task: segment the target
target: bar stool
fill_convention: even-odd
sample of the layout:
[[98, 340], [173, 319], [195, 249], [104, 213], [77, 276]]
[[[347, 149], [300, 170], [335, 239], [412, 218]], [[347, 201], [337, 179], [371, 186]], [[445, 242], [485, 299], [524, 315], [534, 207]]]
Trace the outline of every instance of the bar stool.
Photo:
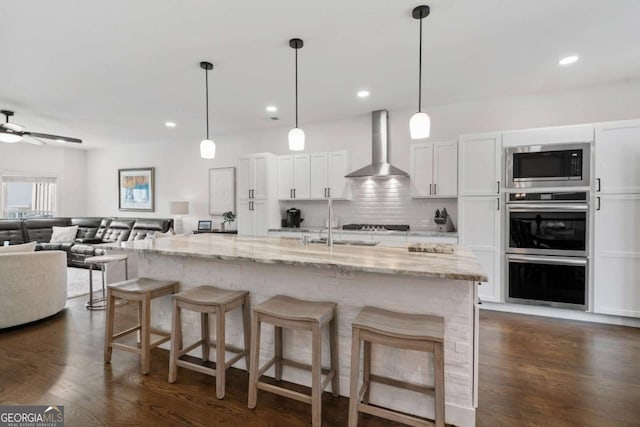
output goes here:
[[[90, 289], [89, 300], [85, 305], [86, 310], [103, 310], [106, 308], [105, 297], [105, 283], [106, 285], [105, 275], [106, 265], [115, 262], [124, 261], [125, 273], [125, 280], [128, 280], [127, 265], [128, 255], [124, 254], [111, 254], [107, 255], [103, 255], [88, 257], [83, 261], [89, 265], [89, 281]], [[102, 281], [102, 298], [93, 298], [93, 267], [97, 266], [100, 268]]]
[[[171, 339], [170, 333], [150, 328], [150, 321], [151, 300], [160, 297], [177, 292], [179, 284], [175, 281], [165, 281], [142, 277], [121, 282], [107, 285], [107, 316], [105, 326], [104, 363], [110, 363], [113, 348], [135, 353], [141, 355], [141, 368], [144, 375], [148, 374], [150, 367], [150, 350]], [[137, 302], [138, 308], [138, 325], [114, 334], [116, 298], [124, 299]], [[135, 332], [138, 333], [138, 339], [140, 346], [133, 346], [114, 341]], [[155, 340], [151, 342], [152, 334]]]
[[[400, 313], [372, 307], [365, 307], [352, 323], [352, 349], [349, 414], [348, 427], [357, 427], [358, 411], [414, 426], [432, 426], [433, 424], [424, 420], [377, 406], [369, 405], [370, 384], [372, 381], [424, 393], [435, 393], [435, 426], [444, 427], [445, 414], [444, 391], [444, 318], [439, 316]], [[371, 373], [371, 347], [373, 343], [405, 349], [434, 353], [434, 387], [409, 383]], [[358, 391], [361, 341], [364, 341], [363, 374], [363, 386]]]
[[[223, 399], [225, 394], [225, 377], [226, 369], [244, 356], [248, 370], [249, 366], [248, 350], [250, 345], [249, 328], [250, 323], [249, 300], [249, 292], [222, 289], [211, 286], [200, 286], [173, 295], [172, 334], [173, 339], [171, 344], [169, 374], [168, 382], [175, 383], [177, 376], [177, 366], [182, 367], [216, 377], [216, 394], [218, 399]], [[225, 323], [226, 313], [238, 307], [242, 307], [243, 315], [244, 349], [240, 349], [226, 344], [225, 339]], [[181, 313], [182, 309], [193, 311], [201, 314], [201, 340], [183, 348], [182, 339], [182, 320]], [[195, 348], [202, 344], [202, 358], [205, 362], [209, 360], [209, 349], [213, 346], [216, 350], [216, 365], [215, 369], [178, 359], [182, 356]], [[216, 314], [216, 341], [211, 342], [209, 331], [209, 314]], [[226, 351], [237, 353], [230, 360], [226, 362]]]
[[[286, 296], [279, 295], [271, 298], [253, 308], [253, 317], [251, 337], [249, 387], [248, 407], [252, 409], [256, 407], [257, 401], [257, 389], [263, 390], [306, 403], [312, 405], [312, 427], [321, 427], [321, 398], [322, 392], [331, 381], [333, 397], [338, 397], [339, 391], [337, 337], [335, 313], [336, 303], [330, 302], [316, 302], [301, 300]], [[264, 372], [275, 364], [275, 379], [280, 381], [282, 377], [282, 369], [283, 365], [312, 371], [312, 391], [311, 396], [259, 381]], [[312, 362], [310, 366], [299, 362], [283, 358], [283, 328], [287, 328], [312, 331]], [[273, 324], [275, 329], [275, 356], [259, 369], [260, 342], [261, 322]], [[321, 367], [321, 329], [329, 324], [331, 368], [327, 369]], [[321, 378], [322, 374], [327, 374], [323, 382]]]

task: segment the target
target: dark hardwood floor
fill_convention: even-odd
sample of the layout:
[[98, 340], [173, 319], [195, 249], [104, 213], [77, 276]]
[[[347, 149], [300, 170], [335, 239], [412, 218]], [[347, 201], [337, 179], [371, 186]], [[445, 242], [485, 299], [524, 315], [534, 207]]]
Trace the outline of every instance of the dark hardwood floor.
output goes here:
[[[247, 373], [232, 369], [228, 374], [226, 398], [221, 402], [215, 398], [214, 378], [181, 368], [176, 385], [167, 383], [168, 351], [157, 349], [152, 354], [152, 370], [148, 376], [140, 375], [137, 356], [114, 350], [111, 366], [102, 364], [104, 312], [86, 312], [83, 307], [84, 297], [69, 300], [69, 308], [54, 317], [26, 326], [0, 331], [0, 404], [64, 404], [67, 426], [187, 425], [199, 426], [308, 426], [310, 421], [310, 406], [264, 392], [259, 393], [258, 407], [254, 410], [246, 409]], [[480, 388], [477, 421], [479, 426], [611, 426], [640, 425], [640, 329], [482, 311], [480, 327]], [[323, 399], [323, 426], [346, 426], [347, 398], [333, 398], [326, 392]], [[361, 416], [360, 426], [382, 426], [397, 425], [376, 418]]]

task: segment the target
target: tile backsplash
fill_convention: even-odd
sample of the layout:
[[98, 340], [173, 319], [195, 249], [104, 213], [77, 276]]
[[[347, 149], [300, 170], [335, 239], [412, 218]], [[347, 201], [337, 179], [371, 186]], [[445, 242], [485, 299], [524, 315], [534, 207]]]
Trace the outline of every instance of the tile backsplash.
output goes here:
[[[334, 218], [338, 220], [339, 227], [352, 223], [385, 224], [409, 224], [412, 230], [424, 230], [436, 227], [433, 219], [436, 209], [446, 208], [450, 215], [453, 223], [457, 227], [457, 199], [412, 199], [410, 195], [410, 179], [393, 177], [381, 179], [351, 179], [352, 200], [345, 201], [333, 200]], [[304, 218], [303, 227], [320, 227], [325, 226], [328, 213], [327, 201], [281, 201], [280, 206], [283, 218], [286, 210], [292, 207], [300, 209]]]

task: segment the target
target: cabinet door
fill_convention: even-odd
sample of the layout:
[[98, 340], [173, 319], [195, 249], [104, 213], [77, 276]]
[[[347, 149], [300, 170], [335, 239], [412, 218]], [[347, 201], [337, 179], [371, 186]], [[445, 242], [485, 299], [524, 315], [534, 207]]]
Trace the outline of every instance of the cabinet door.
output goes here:
[[278, 199], [283, 200], [288, 200], [292, 198], [292, 191], [294, 187], [294, 175], [293, 177], [294, 164], [292, 155], [278, 156]]
[[254, 201], [239, 201], [238, 204], [237, 221], [237, 225], [238, 235], [246, 235], [250, 236], [254, 234], [253, 213], [249, 208]]
[[248, 157], [239, 159], [238, 166], [238, 200], [249, 200], [249, 190], [252, 189], [252, 183], [250, 182], [251, 158]]
[[345, 151], [327, 152], [327, 185], [330, 196], [334, 199], [346, 199], [350, 198], [350, 180], [344, 177], [349, 171], [349, 157], [348, 152]]
[[500, 268], [502, 255], [500, 244], [500, 225], [499, 196], [493, 196], [489, 197], [468, 197], [459, 199], [459, 235], [460, 243], [471, 249], [478, 259], [488, 277], [488, 281], [480, 285], [479, 294], [484, 301], [501, 302], [501, 279]]
[[600, 124], [596, 125], [595, 138], [596, 191], [609, 194], [640, 193], [640, 174], [637, 167], [640, 163], [640, 120]]
[[263, 200], [255, 200], [252, 207], [253, 223], [253, 236], [267, 236], [269, 227], [268, 218], [268, 212], [266, 212], [266, 202]]
[[308, 154], [299, 154], [293, 156], [293, 178], [294, 198], [297, 199], [310, 199], [310, 158]]
[[410, 148], [410, 165], [411, 187], [411, 197], [429, 197], [433, 192], [433, 143], [420, 143], [418, 144], [412, 144]]
[[315, 153], [310, 155], [310, 198], [315, 199], [321, 199], [327, 196], [326, 190], [328, 186], [328, 179], [327, 175], [328, 171], [328, 153]]
[[459, 140], [459, 196], [486, 196], [494, 194], [499, 194], [501, 187], [501, 143], [501, 135], [498, 133], [488, 133], [490, 134], [467, 135], [461, 136]]
[[269, 159], [266, 154], [258, 154], [253, 156], [253, 164], [251, 170], [252, 176], [250, 176], [254, 191], [252, 196], [257, 199], [262, 199], [266, 198], [269, 190]]
[[440, 197], [457, 197], [458, 173], [457, 144], [454, 140], [454, 142], [437, 142], [433, 144], [433, 185], [433, 195]]
[[595, 214], [594, 267], [594, 311], [598, 313], [625, 316], [640, 317], [640, 195], [600, 195], [596, 200], [596, 210]]

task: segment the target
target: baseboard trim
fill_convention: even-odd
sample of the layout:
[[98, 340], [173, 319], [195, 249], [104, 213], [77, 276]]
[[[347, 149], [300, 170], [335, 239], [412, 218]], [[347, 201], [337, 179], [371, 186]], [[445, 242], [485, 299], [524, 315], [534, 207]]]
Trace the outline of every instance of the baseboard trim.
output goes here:
[[505, 312], [538, 316], [599, 323], [626, 326], [640, 328], [640, 319], [613, 315], [608, 315], [572, 310], [538, 306], [504, 303], [495, 303], [483, 301], [481, 305], [479, 305], [480, 309], [485, 310]]

